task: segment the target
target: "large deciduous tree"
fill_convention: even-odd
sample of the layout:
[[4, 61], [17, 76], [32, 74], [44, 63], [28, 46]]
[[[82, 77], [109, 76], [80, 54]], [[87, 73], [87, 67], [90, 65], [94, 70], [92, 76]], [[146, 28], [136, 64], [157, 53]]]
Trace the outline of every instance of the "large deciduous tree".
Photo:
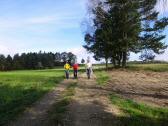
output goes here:
[[110, 58], [114, 65], [118, 65], [126, 68], [126, 62], [128, 58], [129, 53], [132, 52], [136, 53], [145, 50], [150, 50], [158, 54], [162, 53], [167, 46], [161, 41], [165, 38], [165, 35], [162, 35], [162, 32], [168, 24], [168, 19], [166, 18], [158, 19], [159, 13], [155, 10], [155, 6], [158, 0], [140, 0], [142, 1], [136, 0], [97, 0], [97, 4], [95, 4], [96, 0], [95, 0], [91, 7], [92, 7], [91, 11], [92, 15], [91, 17], [92, 21], [91, 23], [94, 30], [90, 30], [86, 33], [85, 37], [86, 45], [83, 46], [89, 51], [93, 53], [96, 60], [103, 58], [106, 60], [106, 65], [109, 58]]

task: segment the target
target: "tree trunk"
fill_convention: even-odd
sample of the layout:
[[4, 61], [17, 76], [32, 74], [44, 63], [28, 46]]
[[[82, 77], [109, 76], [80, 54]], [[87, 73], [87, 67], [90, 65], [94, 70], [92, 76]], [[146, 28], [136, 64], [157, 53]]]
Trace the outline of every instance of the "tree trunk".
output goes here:
[[106, 70], [108, 70], [108, 59], [105, 59], [106, 63]]
[[122, 67], [125, 68], [126, 66], [127, 56], [127, 52], [123, 52], [123, 56]]
[[119, 57], [118, 66], [121, 67], [121, 62], [123, 55], [123, 53], [121, 52]]
[[118, 59], [118, 67], [122, 66], [121, 65], [121, 59]]
[[122, 67], [125, 68], [126, 66], [127, 57], [128, 45], [127, 36], [127, 32], [126, 34], [124, 31], [123, 36], [126, 41], [125, 42], [125, 48], [122, 54], [122, 60], [123, 58], [122, 63]]
[[[124, 29], [123, 34], [123, 36], [125, 47], [123, 50], [122, 55], [122, 67], [125, 68], [126, 66], [127, 57], [128, 47], [128, 36], [127, 29]], [[126, 18], [123, 20], [127, 21], [128, 20], [128, 16], [126, 13], [124, 18]]]
[[113, 66], [116, 67], [116, 62], [115, 58], [112, 58]]

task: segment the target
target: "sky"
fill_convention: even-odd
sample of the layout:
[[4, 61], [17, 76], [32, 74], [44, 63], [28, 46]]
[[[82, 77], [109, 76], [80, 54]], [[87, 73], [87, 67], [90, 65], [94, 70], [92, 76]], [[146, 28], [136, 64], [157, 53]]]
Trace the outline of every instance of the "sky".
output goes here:
[[[37, 52], [41, 50], [48, 52], [52, 51], [53, 52], [64, 52], [62, 51], [72, 52], [78, 56], [78, 62], [82, 58], [86, 59], [87, 56], [92, 55], [87, 53], [85, 49], [81, 46], [84, 45], [84, 34], [81, 27], [82, 22], [86, 16], [87, 12], [87, 0], [0, 0], [0, 53], [6, 55], [8, 54], [13, 55], [17, 53], [30, 52]], [[165, 8], [156, 7], [161, 13], [161, 17], [164, 15], [168, 15], [168, 1]], [[158, 56], [157, 55], [157, 59], [164, 60], [164, 59], [168, 60], [168, 49], [165, 54]], [[138, 59], [138, 56], [132, 53], [130, 59], [134, 60]], [[168, 35], [168, 33], [166, 31], [165, 33]], [[168, 39], [164, 40], [167, 41]]]

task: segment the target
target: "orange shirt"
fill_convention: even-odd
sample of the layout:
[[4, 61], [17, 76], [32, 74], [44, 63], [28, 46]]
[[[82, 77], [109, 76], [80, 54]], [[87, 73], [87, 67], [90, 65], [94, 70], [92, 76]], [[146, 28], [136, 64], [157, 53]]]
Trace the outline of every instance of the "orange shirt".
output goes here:
[[74, 70], [78, 70], [79, 66], [78, 64], [74, 64], [73, 67]]

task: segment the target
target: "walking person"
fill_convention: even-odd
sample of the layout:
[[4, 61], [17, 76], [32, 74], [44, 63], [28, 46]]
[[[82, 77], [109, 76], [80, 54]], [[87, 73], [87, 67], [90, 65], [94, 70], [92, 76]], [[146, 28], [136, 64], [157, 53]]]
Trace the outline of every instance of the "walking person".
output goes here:
[[77, 79], [78, 77], [78, 72], [79, 66], [76, 62], [72, 67], [73, 67], [74, 75], [74, 79]]
[[70, 65], [67, 61], [66, 64], [64, 66], [66, 79], [69, 79], [69, 71], [71, 66]]
[[90, 79], [91, 74], [92, 70], [92, 64], [88, 58], [86, 65], [85, 63], [85, 66], [88, 79]]

